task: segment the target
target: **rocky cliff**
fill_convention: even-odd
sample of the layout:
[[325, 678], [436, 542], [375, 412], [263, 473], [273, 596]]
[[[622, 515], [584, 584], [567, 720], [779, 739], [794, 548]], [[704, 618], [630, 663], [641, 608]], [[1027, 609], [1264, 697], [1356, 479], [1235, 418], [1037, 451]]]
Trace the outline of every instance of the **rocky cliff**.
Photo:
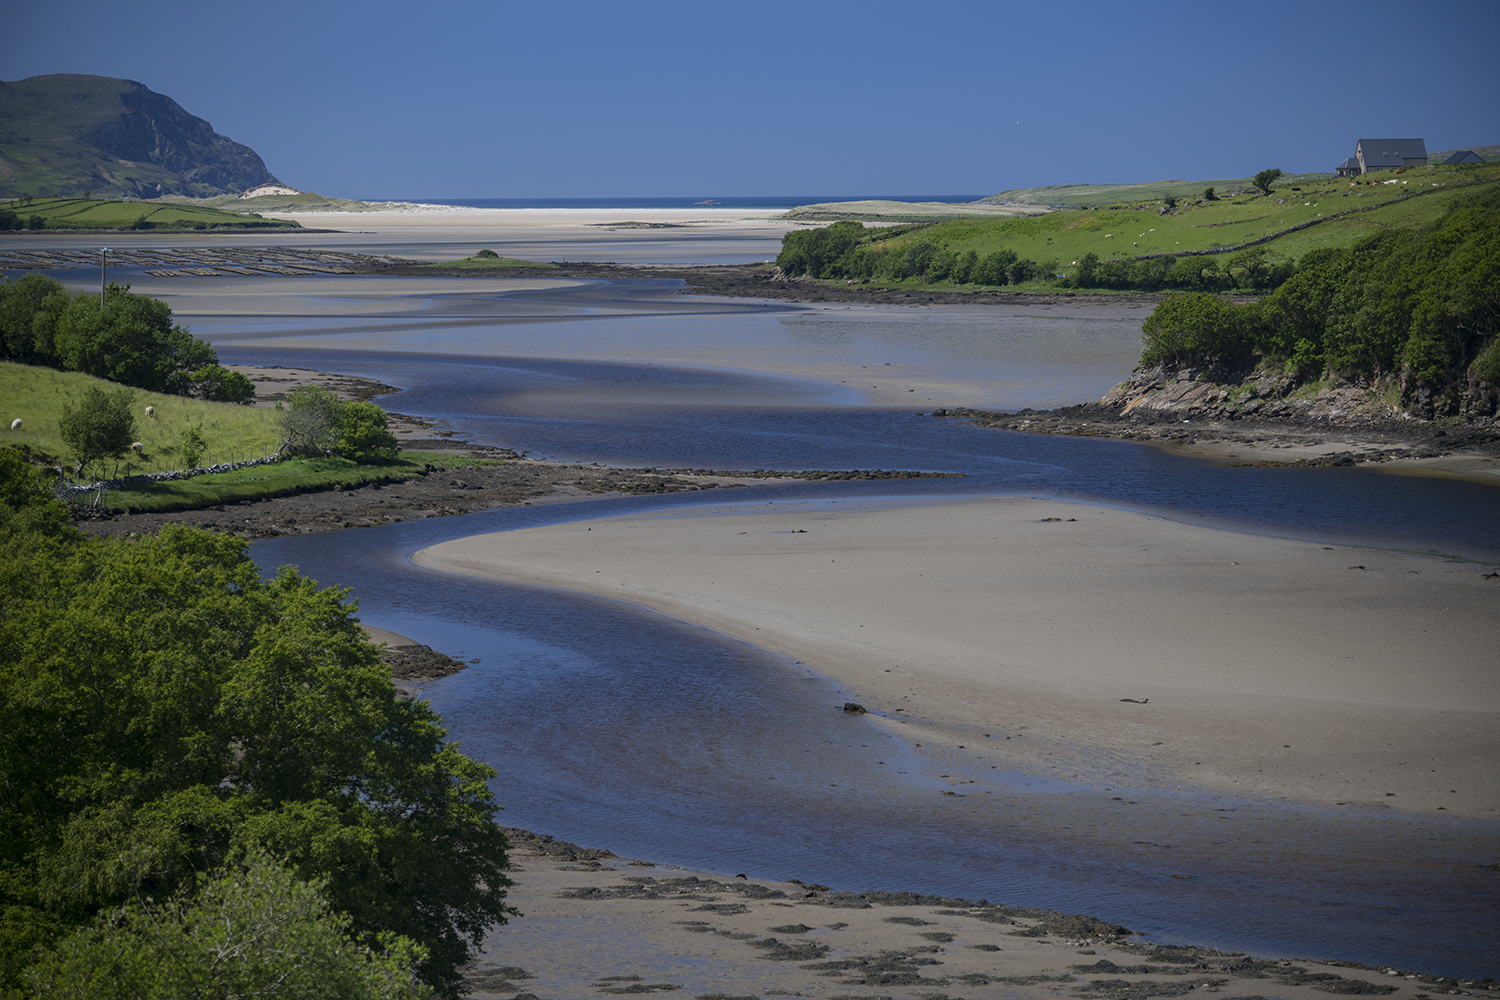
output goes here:
[[210, 123], [190, 114], [175, 101], [135, 81], [88, 75], [54, 74], [0, 84], [0, 197], [36, 196], [155, 197], [167, 194], [201, 197], [242, 192], [263, 184], [279, 183], [255, 151], [215, 132]]
[[1302, 383], [1285, 373], [1258, 371], [1232, 383], [1211, 382], [1199, 368], [1142, 368], [1091, 405], [1127, 419], [1248, 420], [1349, 425], [1418, 419], [1457, 418], [1466, 424], [1494, 425], [1500, 413], [1500, 385], [1471, 378], [1447, 386], [1403, 385], [1397, 377], [1372, 382], [1343, 380]]

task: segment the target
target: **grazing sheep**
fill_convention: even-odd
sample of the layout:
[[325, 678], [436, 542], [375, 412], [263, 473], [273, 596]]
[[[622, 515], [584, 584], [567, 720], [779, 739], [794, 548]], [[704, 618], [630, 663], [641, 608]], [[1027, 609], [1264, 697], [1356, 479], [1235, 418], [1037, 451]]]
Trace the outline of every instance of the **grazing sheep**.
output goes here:
[[12, 430], [19, 430], [22, 426], [22, 418], [17, 418], [12, 421], [10, 426]]
[[149, 418], [154, 418], [154, 406], [147, 406], [145, 409], [145, 415]]
[[131, 444], [131, 449], [138, 454], [142, 452], [144, 447], [143, 442], [136, 441]]

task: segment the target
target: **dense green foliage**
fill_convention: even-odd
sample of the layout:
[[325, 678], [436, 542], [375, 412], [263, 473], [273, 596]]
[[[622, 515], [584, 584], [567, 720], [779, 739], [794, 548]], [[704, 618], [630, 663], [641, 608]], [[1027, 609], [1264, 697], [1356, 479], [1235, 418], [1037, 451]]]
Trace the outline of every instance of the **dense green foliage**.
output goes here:
[[426, 953], [407, 939], [392, 935], [381, 952], [362, 947], [350, 937], [348, 915], [329, 909], [324, 882], [304, 883], [264, 852], [253, 849], [243, 861], [207, 878], [200, 893], [151, 905], [133, 904], [101, 914], [92, 924], [68, 936], [24, 973], [32, 994], [63, 1000], [177, 1000], [183, 998], [256, 997], [271, 1000], [416, 1000], [431, 995], [431, 989], [415, 982], [410, 970]]
[[30, 272], [18, 280], [0, 283], [0, 359], [84, 373], [137, 388], [178, 395], [196, 395], [210, 400], [247, 403], [254, 399], [253, 385], [242, 375], [217, 365], [217, 354], [207, 342], [192, 337], [188, 330], [173, 323], [170, 307], [156, 298], [130, 293], [128, 286], [109, 284], [102, 304], [99, 295], [87, 292], [70, 295], [56, 279]]
[[135, 436], [134, 392], [125, 388], [112, 391], [90, 387], [77, 406], [64, 405], [59, 423], [61, 436], [76, 460], [76, 471], [80, 473], [92, 462], [102, 458], [119, 456], [131, 448]]
[[365, 401], [342, 402], [329, 390], [314, 386], [303, 386], [290, 391], [279, 413], [284, 437], [281, 449], [286, 454], [325, 455], [335, 453], [357, 462], [391, 461], [397, 457], [399, 444], [387, 427], [387, 415], [376, 403]]
[[1500, 322], [1500, 192], [1489, 186], [1458, 202], [1438, 224], [1424, 231], [1393, 231], [1370, 237], [1345, 250], [1329, 249], [1308, 253], [1293, 276], [1258, 304], [1232, 305], [1206, 295], [1173, 296], [1161, 303], [1146, 323], [1142, 364], [1241, 366], [1255, 358], [1278, 362], [1310, 375], [1368, 379], [1400, 375], [1407, 388], [1436, 387], [1448, 392], [1466, 379], [1495, 380], [1500, 368], [1495, 345]]
[[398, 452], [398, 442], [387, 426], [387, 416], [384, 410], [375, 403], [367, 401], [350, 401], [342, 404], [339, 414], [337, 450], [341, 456], [359, 462], [387, 460], [395, 458]]
[[[174, 526], [144, 538], [86, 538], [67, 525], [63, 511], [14, 452], [0, 451], [0, 808], [0, 988], [71, 981], [79, 955], [97, 954], [101, 935], [114, 933], [125, 954], [156, 954], [166, 976], [204, 942], [173, 944], [181, 935], [152, 932], [143, 921], [198, 928], [196, 916], [227, 907], [245, 868], [263, 883], [271, 877], [254, 859], [265, 855], [343, 916], [328, 924], [317, 905], [305, 904], [286, 930], [289, 943], [312, 934], [314, 957], [347, 936], [388, 970], [387, 958], [425, 954], [417, 974], [444, 995], [457, 991], [460, 967], [490, 925], [505, 919], [506, 848], [487, 781], [495, 772], [460, 755], [425, 702], [402, 701], [339, 589], [321, 589], [289, 568], [263, 581], [240, 540]], [[260, 904], [250, 898], [241, 909], [250, 920]]]

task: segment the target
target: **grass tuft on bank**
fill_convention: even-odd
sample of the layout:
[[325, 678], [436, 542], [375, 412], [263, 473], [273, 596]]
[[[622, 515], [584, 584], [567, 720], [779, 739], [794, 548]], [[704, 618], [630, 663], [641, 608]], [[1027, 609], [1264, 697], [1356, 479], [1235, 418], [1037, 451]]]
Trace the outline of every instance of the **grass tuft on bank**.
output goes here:
[[558, 269], [556, 264], [525, 260], [501, 256], [488, 249], [480, 251], [473, 256], [452, 262], [436, 262], [418, 265], [419, 267], [432, 268], [470, 270], [544, 269]]
[[357, 489], [374, 484], [385, 485], [421, 477], [433, 470], [508, 463], [504, 460], [481, 459], [419, 451], [409, 451], [390, 461], [359, 463], [338, 457], [302, 458], [184, 479], [144, 484], [126, 489], [105, 491], [101, 505], [120, 513], [157, 513], [198, 509], [310, 492]]

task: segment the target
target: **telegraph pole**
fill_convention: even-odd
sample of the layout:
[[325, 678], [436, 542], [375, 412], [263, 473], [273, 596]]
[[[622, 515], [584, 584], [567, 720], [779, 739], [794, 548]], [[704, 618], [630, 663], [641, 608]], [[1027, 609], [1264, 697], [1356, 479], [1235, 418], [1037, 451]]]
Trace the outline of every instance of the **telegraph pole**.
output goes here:
[[101, 282], [100, 293], [101, 313], [105, 305], [105, 279], [107, 267], [107, 256], [109, 252], [109, 248], [101, 248]]

